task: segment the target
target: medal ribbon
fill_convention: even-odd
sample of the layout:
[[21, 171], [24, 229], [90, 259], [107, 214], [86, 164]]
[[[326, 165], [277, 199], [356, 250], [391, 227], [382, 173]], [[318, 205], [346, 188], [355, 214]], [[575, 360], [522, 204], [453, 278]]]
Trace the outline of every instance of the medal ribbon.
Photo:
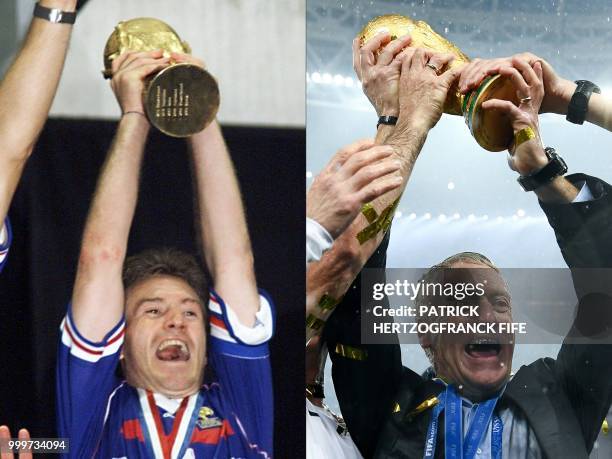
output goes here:
[[169, 435], [165, 434], [163, 423], [152, 392], [147, 389], [147, 400], [155, 422], [156, 431], [161, 443], [164, 459], [171, 459], [171, 453], [178, 431], [179, 426], [185, 411], [189, 397], [185, 397], [182, 401], [173, 421], [172, 429]]
[[464, 443], [462, 423], [463, 419], [462, 402], [453, 385], [448, 385], [445, 392], [439, 397], [440, 402], [434, 409], [426, 437], [424, 458], [433, 458], [435, 454], [436, 441], [439, 422], [438, 418], [441, 412], [445, 410], [445, 459], [474, 459], [478, 446], [486, 434], [489, 423], [492, 419], [491, 453], [493, 459], [501, 459], [502, 451], [502, 442], [503, 424], [498, 415], [493, 413], [499, 396], [488, 400], [478, 405], [470, 425]]
[[[191, 436], [198, 414], [198, 408], [201, 404], [201, 399], [200, 394], [196, 394], [186, 397], [182, 400], [173, 420], [172, 429], [169, 435], [165, 434], [163, 423], [156, 403], [152, 392], [147, 390], [138, 389], [142, 415], [146, 427], [145, 434], [146, 441], [152, 457], [163, 459], [170, 459], [182, 456], [190, 442]], [[180, 444], [177, 444], [177, 438], [180, 438]]]

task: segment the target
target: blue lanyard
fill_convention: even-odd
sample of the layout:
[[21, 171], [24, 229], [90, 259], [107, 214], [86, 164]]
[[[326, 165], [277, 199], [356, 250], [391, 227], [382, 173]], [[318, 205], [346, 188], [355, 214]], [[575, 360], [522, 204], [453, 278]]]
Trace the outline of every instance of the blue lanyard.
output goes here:
[[461, 400], [452, 385], [448, 385], [446, 391], [439, 396], [439, 402], [434, 408], [431, 421], [427, 432], [425, 445], [424, 458], [433, 458], [435, 453], [437, 433], [440, 413], [445, 410], [445, 459], [473, 459], [482, 440], [488, 429], [489, 422], [492, 420], [491, 454], [493, 459], [501, 459], [502, 453], [502, 446], [503, 424], [498, 415], [493, 412], [499, 396], [478, 405], [477, 409], [469, 428], [464, 443], [462, 423], [463, 417]]
[[427, 458], [433, 458], [435, 454], [436, 442], [439, 419], [439, 414], [443, 411], [445, 403], [446, 392], [442, 392], [438, 397], [439, 403], [434, 406], [432, 414], [432, 419], [429, 426], [426, 438], [424, 455], [424, 459]]
[[454, 386], [448, 385], [446, 390], [445, 415], [445, 459], [462, 459], [463, 455], [463, 432], [462, 423], [463, 419], [462, 406], [462, 401], [455, 391]]
[[500, 418], [497, 414], [494, 414], [492, 424], [492, 437], [491, 439], [492, 459], [502, 459], [502, 446], [503, 428], [503, 424]]

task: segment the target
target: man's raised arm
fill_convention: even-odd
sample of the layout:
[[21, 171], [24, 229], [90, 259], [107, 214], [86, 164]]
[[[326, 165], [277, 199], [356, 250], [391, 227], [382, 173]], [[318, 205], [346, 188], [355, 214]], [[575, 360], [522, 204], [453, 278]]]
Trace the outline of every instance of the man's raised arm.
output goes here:
[[[612, 264], [612, 249], [608, 236], [612, 212], [610, 185], [597, 178], [581, 174], [574, 174], [567, 178], [560, 175], [547, 182], [541, 183], [533, 190], [553, 229], [563, 256], [570, 269], [579, 302], [573, 324], [558, 354], [554, 367], [555, 377], [567, 395], [573, 407], [587, 451], [591, 451], [612, 401], [612, 347], [610, 343], [612, 324], [612, 300], [609, 282], [609, 268]], [[534, 131], [535, 137], [518, 145], [511, 153], [510, 162], [511, 168], [524, 176], [536, 174], [554, 160], [545, 154], [538, 131], [538, 113], [545, 97], [546, 76], [545, 63], [537, 61], [532, 65], [526, 59], [515, 57], [511, 66], [501, 66], [499, 72], [511, 77], [520, 98], [531, 98], [517, 107], [508, 101], [491, 100], [482, 104], [485, 109], [496, 109], [507, 115], [516, 133], [528, 128]], [[571, 342], [579, 337], [580, 343]]]
[[[214, 288], [230, 307], [242, 324], [249, 327], [254, 326], [259, 306], [259, 298], [255, 277], [253, 255], [241, 196], [233, 165], [218, 123], [214, 120], [207, 128], [190, 138], [189, 142], [192, 150], [194, 173], [196, 181], [202, 248], [206, 264], [213, 281]], [[190, 56], [173, 54], [173, 58], [178, 62], [189, 61], [202, 66], [202, 61], [196, 61]]]
[[[568, 115], [570, 103], [577, 89], [577, 84], [570, 80], [560, 77], [549, 63], [543, 59], [531, 53], [525, 52], [507, 58], [489, 59], [475, 59], [465, 67], [460, 78], [459, 85], [460, 91], [464, 93], [477, 88], [486, 76], [498, 74], [503, 68], [507, 69], [522, 61], [526, 61], [532, 67], [539, 61], [542, 68], [542, 78], [545, 92], [540, 109], [540, 113], [554, 113], [562, 115]], [[609, 94], [601, 94], [594, 92], [589, 97], [584, 113], [580, 109], [574, 108], [572, 115], [573, 120], [577, 125], [587, 121], [612, 132], [612, 100]]]
[[[25, 163], [45, 122], [57, 88], [63, 66], [72, 28], [72, 24], [55, 23], [39, 18], [33, 18], [22, 48], [0, 84], [0, 227], [7, 214], [11, 199], [19, 181]], [[77, 0], [40, 0], [40, 6], [71, 12], [75, 10]]]
[[[399, 187], [374, 200], [362, 214], [358, 216], [320, 261], [309, 265], [307, 273], [307, 297], [306, 312], [308, 328], [307, 338], [318, 332], [333, 310], [333, 303], [342, 297], [365, 263], [379, 245], [390, 225], [396, 207], [429, 131], [440, 118], [444, 101], [449, 88], [458, 76], [457, 70], [448, 70], [438, 75], [433, 68], [442, 69], [452, 58], [447, 55], [435, 55], [422, 49], [408, 48], [401, 52], [403, 61], [399, 86], [399, 117], [396, 125], [391, 129], [387, 126], [379, 128], [391, 131], [387, 134], [378, 133], [376, 142], [383, 142], [393, 149], [393, 158], [400, 162], [399, 174], [403, 181]], [[400, 50], [394, 49], [395, 54]]]
[[160, 51], [136, 53], [127, 53], [117, 58], [113, 63], [114, 76], [111, 84], [122, 110], [122, 116], [113, 142], [100, 176], [85, 227], [72, 301], [73, 318], [80, 333], [89, 340], [98, 342], [119, 322], [123, 314], [124, 296], [122, 281], [122, 268], [126, 253], [129, 233], [137, 201], [139, 176], [149, 125], [143, 111], [142, 100], [143, 79], [148, 75], [168, 65], [168, 59], [163, 57]]

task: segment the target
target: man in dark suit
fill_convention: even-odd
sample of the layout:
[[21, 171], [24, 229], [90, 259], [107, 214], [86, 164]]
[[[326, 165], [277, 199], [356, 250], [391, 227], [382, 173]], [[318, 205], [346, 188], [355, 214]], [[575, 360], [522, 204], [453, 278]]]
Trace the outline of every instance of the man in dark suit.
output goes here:
[[[593, 281], [606, 279], [606, 271], [572, 271], [580, 302], [573, 328], [556, 359], [545, 358], [523, 367], [511, 379], [512, 343], [468, 342], [421, 336], [421, 344], [432, 359], [435, 379], [425, 378], [401, 366], [399, 345], [361, 345], [358, 296], [348, 304], [340, 305], [327, 323], [325, 333], [329, 349], [340, 350], [332, 353], [334, 382], [341, 409], [354, 440], [365, 457], [463, 457], [494, 458], [522, 457], [587, 458], [612, 400], [612, 347], [610, 343], [612, 300], [604, 285]], [[535, 192], [555, 232], [564, 257], [570, 268], [603, 268], [612, 266], [612, 245], [606, 235], [612, 221], [612, 187], [598, 179], [581, 174], [563, 177], [563, 164], [555, 153], [542, 147], [538, 131], [538, 114], [544, 95], [546, 63], [516, 58], [497, 65], [496, 71], [513, 78], [520, 106], [503, 101], [488, 101], [483, 108], [503, 111], [512, 122], [515, 138], [509, 161], [511, 168], [520, 174], [522, 186]], [[491, 284], [505, 285], [497, 270], [487, 258], [479, 254], [463, 253], [449, 258], [433, 269], [461, 268], [487, 271]], [[498, 305], [486, 293], [479, 301], [495, 322], [510, 322], [510, 304]], [[582, 344], [571, 344], [567, 341], [576, 335], [583, 338]], [[456, 420], [454, 429], [447, 426]]]

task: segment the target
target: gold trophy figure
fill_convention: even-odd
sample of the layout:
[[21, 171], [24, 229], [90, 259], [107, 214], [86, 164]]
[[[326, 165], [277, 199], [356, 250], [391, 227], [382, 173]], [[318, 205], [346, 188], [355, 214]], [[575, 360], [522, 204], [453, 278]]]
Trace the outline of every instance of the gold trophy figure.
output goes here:
[[[488, 111], [481, 108], [482, 101], [493, 99], [510, 100], [518, 106], [519, 102], [516, 91], [509, 78], [498, 75], [486, 77], [477, 89], [471, 91], [464, 95], [459, 92], [456, 86], [450, 89], [444, 108], [445, 113], [456, 115], [462, 115], [471, 133], [481, 147], [489, 151], [502, 151], [509, 147], [513, 139], [513, 130], [511, 124], [500, 112], [493, 110]], [[429, 49], [439, 53], [452, 53], [456, 58], [450, 63], [450, 67], [462, 66], [470, 61], [464, 53], [452, 43], [438, 34], [425, 21], [415, 21], [406, 16], [398, 15], [385, 15], [375, 18], [367, 23], [359, 34], [361, 45], [382, 31], [389, 32], [392, 40], [407, 34], [411, 34], [412, 40], [410, 46]]]
[[[174, 137], [187, 137], [204, 129], [215, 118], [219, 105], [219, 90], [215, 78], [199, 66], [187, 63], [175, 63], [148, 78], [143, 93], [143, 104], [146, 115], [151, 124], [164, 133]], [[127, 51], [150, 51], [162, 48], [166, 56], [173, 52], [190, 54], [191, 50], [188, 44], [180, 39], [176, 32], [164, 22], [153, 18], [136, 18], [131, 20], [120, 22], [108, 39], [104, 51], [104, 78], [112, 78], [112, 60]]]

